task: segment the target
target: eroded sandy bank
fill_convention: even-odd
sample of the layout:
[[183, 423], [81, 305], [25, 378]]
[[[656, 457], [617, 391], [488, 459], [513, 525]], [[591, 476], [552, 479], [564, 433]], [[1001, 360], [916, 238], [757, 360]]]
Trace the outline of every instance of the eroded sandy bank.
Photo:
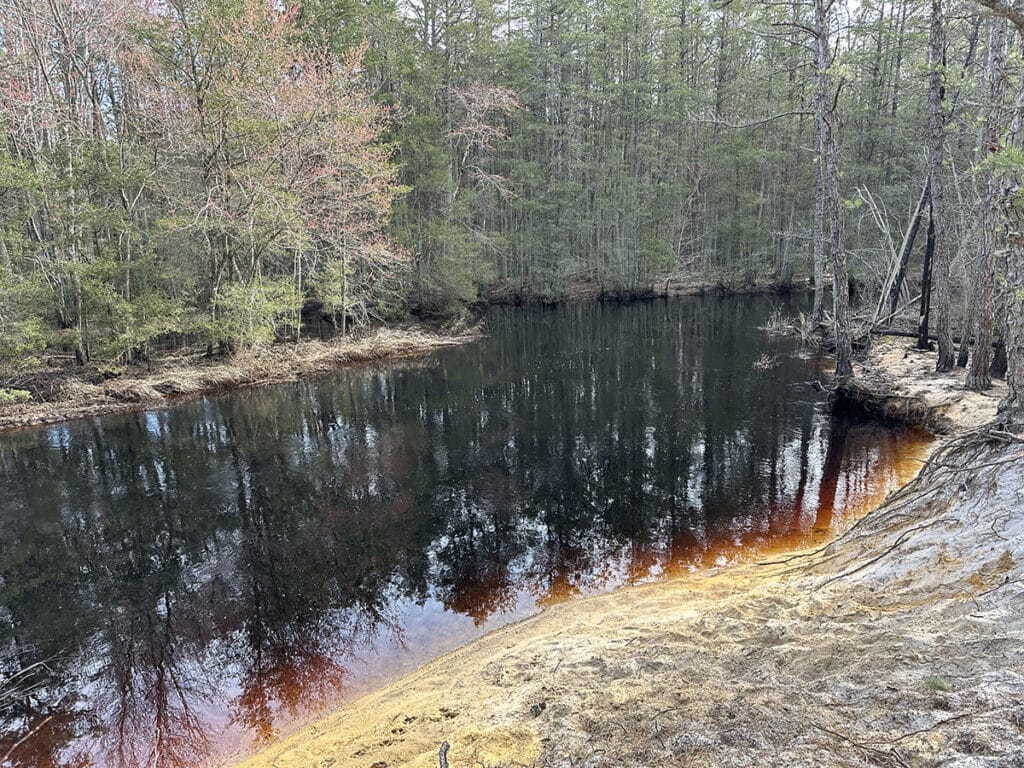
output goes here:
[[[959, 436], [943, 442], [919, 477], [831, 544], [817, 550], [638, 587], [554, 607], [527, 621], [498, 631], [314, 723], [244, 763], [247, 768], [438, 766], [438, 747], [447, 740], [450, 766], [989, 766], [1023, 765], [1024, 733], [1024, 444], [1009, 436], [970, 430], [995, 414], [996, 397], [959, 395], [952, 383], [940, 406]], [[929, 360], [879, 345], [875, 365], [911, 362], [922, 370]]]

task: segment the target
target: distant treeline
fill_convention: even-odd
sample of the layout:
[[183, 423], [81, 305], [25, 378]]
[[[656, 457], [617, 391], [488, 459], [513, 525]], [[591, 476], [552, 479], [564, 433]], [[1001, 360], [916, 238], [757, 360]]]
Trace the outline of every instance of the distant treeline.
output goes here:
[[[126, 362], [175, 333], [225, 351], [298, 333], [303, 306], [346, 328], [406, 314], [456, 315], [486, 289], [551, 299], [584, 280], [616, 293], [637, 290], [671, 274], [734, 284], [814, 278], [821, 289], [829, 273], [849, 270], [884, 316], [935, 288], [940, 342], [948, 325], [970, 338], [991, 309], [993, 332], [1001, 333], [1013, 293], [998, 290], [1013, 273], [1002, 257], [1001, 173], [1014, 166], [1011, 113], [1020, 89], [1015, 27], [973, 3], [949, 13], [939, 0], [800, 1], [616, 0], [309, 0], [301, 4], [267, 0], [99, 0], [89, 3], [0, 0], [0, 127], [7, 140], [0, 157], [0, 343], [7, 363], [29, 364], [45, 349], [65, 348], [81, 361]], [[1014, 9], [985, 0], [1013, 22]], [[816, 316], [826, 313], [819, 289]]]

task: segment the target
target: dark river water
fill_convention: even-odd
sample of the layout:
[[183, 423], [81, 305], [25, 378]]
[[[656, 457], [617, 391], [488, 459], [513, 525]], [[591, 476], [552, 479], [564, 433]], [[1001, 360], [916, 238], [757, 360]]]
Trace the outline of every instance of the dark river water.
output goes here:
[[909, 477], [925, 441], [918, 433], [830, 420], [824, 400], [802, 382], [821, 376], [819, 361], [798, 354], [794, 342], [758, 331], [773, 307], [791, 310], [784, 299], [740, 298], [655, 301], [624, 306], [583, 304], [543, 310], [493, 309], [487, 316], [487, 339], [410, 362], [344, 371], [322, 379], [211, 398], [153, 412], [120, 415], [0, 435], [0, 655], [5, 686], [0, 696], [0, 759], [11, 766], [55, 766], [194, 766], [230, 758], [482, 634], [553, 603], [816, 540]]

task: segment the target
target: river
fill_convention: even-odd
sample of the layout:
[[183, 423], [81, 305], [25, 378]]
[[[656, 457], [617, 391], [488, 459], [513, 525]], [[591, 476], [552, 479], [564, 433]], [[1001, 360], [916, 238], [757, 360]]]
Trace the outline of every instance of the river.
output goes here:
[[912, 431], [830, 418], [826, 402], [804, 382], [822, 377], [822, 361], [800, 352], [795, 341], [759, 331], [772, 309], [795, 311], [801, 299], [732, 297], [488, 310], [484, 340], [410, 361], [346, 370], [315, 380], [232, 393], [162, 409], [24, 430], [0, 436], [0, 670], [22, 694], [0, 693], [1, 754], [11, 766], [189, 767], [227, 760], [475, 638], [554, 603], [822, 539], [908, 477], [924, 437]]

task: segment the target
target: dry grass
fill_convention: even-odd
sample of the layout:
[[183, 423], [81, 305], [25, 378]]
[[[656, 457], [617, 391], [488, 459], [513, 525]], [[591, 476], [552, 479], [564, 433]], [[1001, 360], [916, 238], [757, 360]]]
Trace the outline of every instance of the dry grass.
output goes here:
[[160, 405], [202, 395], [234, 389], [295, 380], [324, 373], [345, 366], [420, 355], [433, 350], [464, 343], [480, 337], [476, 329], [455, 334], [444, 334], [411, 328], [407, 329], [381, 329], [363, 336], [328, 341], [310, 340], [295, 344], [281, 344], [245, 352], [226, 359], [210, 359], [197, 355], [162, 360], [151, 368], [133, 368], [116, 377], [97, 384], [71, 375], [61, 378], [46, 401], [15, 404], [0, 407], [0, 430]]

